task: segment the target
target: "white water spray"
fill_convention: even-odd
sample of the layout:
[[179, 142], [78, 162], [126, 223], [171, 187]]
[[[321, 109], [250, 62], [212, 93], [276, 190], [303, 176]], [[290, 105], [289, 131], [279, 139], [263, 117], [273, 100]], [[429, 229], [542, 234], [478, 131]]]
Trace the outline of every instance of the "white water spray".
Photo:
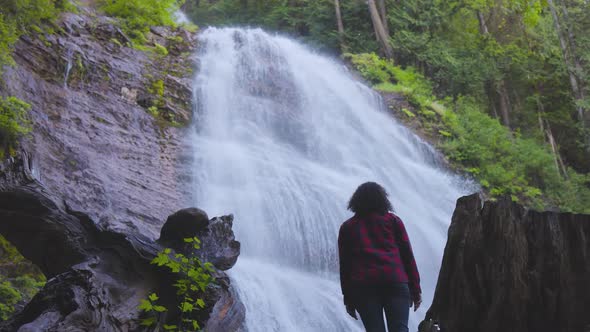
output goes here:
[[185, 24], [190, 24], [191, 22], [188, 18], [186, 14], [183, 11], [179, 10], [178, 10], [173, 13], [173, 16], [176, 23], [180, 25]]
[[411, 330], [415, 330], [432, 298], [448, 228], [456, 199], [467, 192], [460, 180], [433, 165], [434, 151], [393, 119], [383, 108], [380, 98], [367, 87], [353, 79], [342, 64], [314, 53], [290, 39], [270, 35], [260, 30], [228, 29], [207, 29], [201, 36], [202, 47], [199, 70], [195, 83], [196, 127], [194, 140], [196, 204], [211, 215], [234, 214], [236, 238], [242, 242], [242, 255], [230, 274], [247, 309], [246, 326], [249, 331], [361, 331], [360, 323], [349, 318], [344, 309], [338, 280], [337, 237], [340, 224], [351, 215], [346, 210], [347, 200], [358, 185], [369, 180], [385, 185], [398, 214], [405, 220], [423, 280], [424, 307], [411, 317]]
[[72, 67], [72, 63], [74, 52], [73, 48], [68, 44], [66, 44], [66, 53], [65, 58], [66, 62], [66, 66], [64, 74], [64, 88], [68, 90], [68, 81]]

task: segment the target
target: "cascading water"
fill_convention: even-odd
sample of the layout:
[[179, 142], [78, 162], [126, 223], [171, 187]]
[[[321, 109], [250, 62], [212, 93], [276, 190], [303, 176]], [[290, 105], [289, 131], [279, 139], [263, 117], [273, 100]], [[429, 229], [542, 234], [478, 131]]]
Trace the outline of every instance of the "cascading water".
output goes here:
[[342, 64], [313, 52], [287, 38], [270, 35], [258, 29], [211, 28], [201, 34], [202, 49], [198, 74], [195, 82], [196, 114], [194, 143], [196, 204], [212, 215], [234, 213], [236, 237], [242, 242], [242, 255], [230, 274], [247, 309], [246, 327], [250, 331], [361, 331], [360, 323], [351, 319], [344, 310], [338, 278], [337, 237], [340, 224], [351, 215], [346, 210], [347, 200], [358, 185], [370, 179], [386, 186], [398, 214], [404, 219], [412, 241], [422, 279], [425, 306], [411, 318], [411, 330], [416, 330], [417, 322], [431, 301], [446, 238], [447, 229], [456, 199], [468, 190], [461, 180], [436, 167], [432, 161], [434, 152], [391, 117], [383, 108], [380, 98], [367, 87], [353, 79]]
[[72, 67], [72, 60], [74, 52], [73, 48], [68, 44], [66, 44], [66, 54], [65, 58], [66, 62], [66, 66], [64, 74], [64, 88], [68, 90], [68, 81], [69, 77]]

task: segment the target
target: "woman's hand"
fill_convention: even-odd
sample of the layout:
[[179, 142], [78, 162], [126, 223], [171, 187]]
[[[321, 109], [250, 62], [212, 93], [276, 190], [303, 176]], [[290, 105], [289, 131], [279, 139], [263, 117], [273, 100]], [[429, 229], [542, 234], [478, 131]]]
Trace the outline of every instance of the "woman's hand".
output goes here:
[[358, 320], [356, 313], [356, 311], [354, 307], [350, 305], [347, 305], [346, 308], [347, 313], [353, 318], [356, 320]]
[[414, 311], [417, 311], [419, 308], [422, 302], [422, 299], [421, 294], [418, 294], [413, 297], [412, 303], [410, 303], [410, 307], [414, 306]]

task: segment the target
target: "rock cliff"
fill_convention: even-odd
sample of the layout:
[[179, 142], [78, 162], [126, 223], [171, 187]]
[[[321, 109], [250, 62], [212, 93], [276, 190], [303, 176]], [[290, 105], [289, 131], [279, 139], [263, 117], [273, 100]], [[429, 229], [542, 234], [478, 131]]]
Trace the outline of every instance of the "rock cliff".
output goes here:
[[[136, 231], [154, 239], [167, 215], [190, 204], [190, 149], [184, 145], [191, 112], [192, 82], [194, 62], [191, 56], [197, 45], [195, 34], [181, 29], [155, 28], [150, 38], [169, 48], [170, 52], [167, 57], [122, 46], [126, 38], [113, 19], [100, 15], [88, 8], [82, 8], [79, 14], [65, 13], [57, 24], [56, 33], [51, 34], [24, 36], [16, 45], [14, 55], [17, 66], [6, 68], [1, 94], [16, 96], [32, 105], [33, 133], [21, 146], [30, 154], [34, 175], [49, 189], [58, 194], [73, 209], [87, 213], [94, 220], [114, 229]], [[155, 117], [147, 111], [156, 99], [161, 99], [160, 116]]]
[[[151, 291], [170, 283], [170, 277], [148, 263], [164, 246], [174, 247], [175, 241], [157, 241], [167, 216], [184, 207], [192, 205], [191, 186], [191, 149], [187, 143], [191, 128], [193, 70], [196, 64], [193, 55], [197, 45], [196, 34], [180, 28], [153, 27], [147, 41], [166, 46], [168, 55], [141, 51], [125, 46], [128, 40], [115, 21], [89, 8], [81, 8], [79, 13], [64, 13], [57, 23], [56, 33], [24, 36], [16, 45], [14, 55], [16, 66], [5, 69], [0, 95], [17, 97], [31, 104], [32, 134], [21, 142], [18, 154], [0, 162], [0, 232], [48, 277], [47, 285], [22, 311], [0, 326], [0, 330], [39, 331], [138, 331], [138, 303]], [[195, 234], [203, 239], [203, 247], [199, 257], [214, 264], [217, 283], [207, 289], [205, 314], [201, 317], [210, 331], [237, 331], [244, 318], [244, 309], [224, 272], [235, 264], [239, 253], [239, 243], [234, 240], [231, 216], [200, 221], [189, 214], [188, 223], [195, 223], [188, 235], [174, 228], [168, 234], [174, 238]]]
[[[73, 210], [56, 195], [34, 178], [30, 170], [27, 155], [24, 154], [3, 164], [2, 173], [12, 182], [3, 186], [0, 192], [0, 232], [12, 243], [47, 276], [48, 282], [23, 310], [10, 319], [0, 324], [0, 331], [138, 331], [145, 330], [139, 325], [140, 313], [137, 307], [142, 299], [146, 299], [151, 292], [162, 294], [168, 308], [174, 308], [177, 301], [174, 297], [175, 292], [171, 285], [175, 282], [175, 277], [149, 263], [166, 246], [173, 246], [177, 252], [188, 254], [178, 241], [154, 241], [139, 233], [120, 233], [96, 224], [88, 214]], [[196, 236], [202, 239], [204, 251], [199, 253], [203, 261], [213, 262], [215, 282], [208, 287], [205, 293], [206, 308], [197, 317], [206, 323], [207, 331], [238, 331], [244, 318], [244, 309], [231, 288], [228, 276], [223, 272], [234, 265], [241, 250], [231, 230], [233, 218], [229, 216], [209, 220], [204, 212], [197, 215], [181, 211], [170, 218], [164, 226], [162, 239], [190, 238]], [[184, 215], [183, 223], [190, 227], [180, 228], [168, 227], [178, 214]]]
[[590, 331], [590, 317], [587, 312], [590, 307], [590, 216], [553, 212], [539, 212], [528, 210], [506, 198], [493, 202], [485, 202], [476, 194], [459, 199], [452, 220], [433, 303], [426, 317], [439, 322], [443, 331], [456, 332], [529, 331], [541, 332], [548, 331], [575, 332]]

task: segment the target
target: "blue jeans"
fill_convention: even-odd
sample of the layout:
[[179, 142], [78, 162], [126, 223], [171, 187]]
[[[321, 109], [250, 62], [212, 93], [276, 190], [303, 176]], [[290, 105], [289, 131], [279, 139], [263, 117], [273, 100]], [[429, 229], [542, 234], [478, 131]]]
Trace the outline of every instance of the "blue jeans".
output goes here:
[[383, 316], [384, 311], [387, 322], [387, 330], [390, 332], [408, 332], [408, 322], [410, 303], [411, 303], [408, 285], [403, 282], [383, 287], [371, 286], [356, 288], [355, 305], [367, 332], [386, 332]]

